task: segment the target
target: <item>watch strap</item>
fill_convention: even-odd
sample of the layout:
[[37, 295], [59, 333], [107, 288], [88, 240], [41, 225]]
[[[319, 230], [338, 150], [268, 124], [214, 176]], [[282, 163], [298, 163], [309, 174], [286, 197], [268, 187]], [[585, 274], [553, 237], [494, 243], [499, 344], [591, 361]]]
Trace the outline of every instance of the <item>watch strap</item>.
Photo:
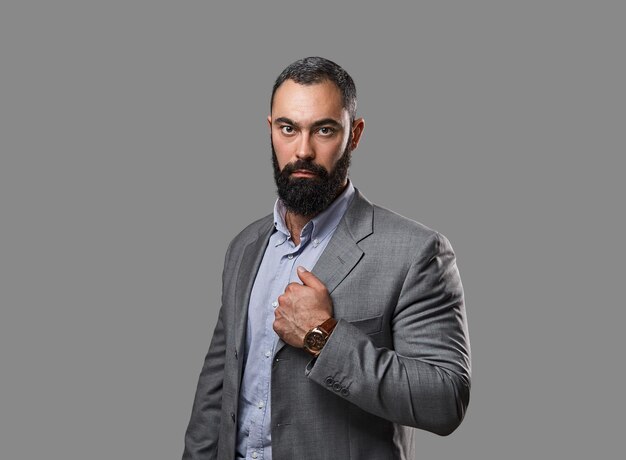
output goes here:
[[332, 317], [325, 321], [319, 326], [317, 327], [322, 330], [328, 335], [330, 335], [336, 326], [337, 324], [337, 320]]

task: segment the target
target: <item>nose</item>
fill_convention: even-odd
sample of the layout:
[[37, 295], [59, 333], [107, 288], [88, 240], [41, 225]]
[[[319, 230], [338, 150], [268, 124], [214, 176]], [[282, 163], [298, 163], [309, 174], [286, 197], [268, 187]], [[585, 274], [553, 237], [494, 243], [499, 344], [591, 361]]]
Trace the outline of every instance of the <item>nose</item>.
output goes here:
[[307, 160], [313, 159], [315, 156], [315, 152], [311, 141], [311, 137], [309, 133], [303, 130], [300, 137], [297, 145], [296, 156], [298, 159]]

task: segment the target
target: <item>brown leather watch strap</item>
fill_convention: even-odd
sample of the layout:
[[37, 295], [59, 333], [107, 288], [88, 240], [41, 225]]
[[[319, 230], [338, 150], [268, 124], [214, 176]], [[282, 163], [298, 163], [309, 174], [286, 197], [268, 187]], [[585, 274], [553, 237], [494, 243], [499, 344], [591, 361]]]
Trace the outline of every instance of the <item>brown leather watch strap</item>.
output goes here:
[[333, 331], [337, 324], [337, 320], [331, 317], [324, 322], [319, 326], [317, 327], [322, 330], [328, 335], [330, 335], [332, 331]]

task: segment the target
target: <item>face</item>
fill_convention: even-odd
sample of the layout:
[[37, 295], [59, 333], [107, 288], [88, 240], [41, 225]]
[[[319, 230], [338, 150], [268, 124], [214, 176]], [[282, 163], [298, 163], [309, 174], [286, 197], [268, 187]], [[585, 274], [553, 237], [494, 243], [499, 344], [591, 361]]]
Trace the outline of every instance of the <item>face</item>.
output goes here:
[[286, 80], [275, 92], [271, 115], [268, 118], [271, 134], [274, 166], [279, 195], [289, 210], [301, 215], [310, 215], [318, 213], [325, 209], [347, 184], [347, 173], [351, 153], [358, 145], [364, 124], [361, 118], [351, 124], [349, 114], [343, 106], [340, 90], [334, 83], [327, 81], [311, 85], [301, 85], [291, 80]]

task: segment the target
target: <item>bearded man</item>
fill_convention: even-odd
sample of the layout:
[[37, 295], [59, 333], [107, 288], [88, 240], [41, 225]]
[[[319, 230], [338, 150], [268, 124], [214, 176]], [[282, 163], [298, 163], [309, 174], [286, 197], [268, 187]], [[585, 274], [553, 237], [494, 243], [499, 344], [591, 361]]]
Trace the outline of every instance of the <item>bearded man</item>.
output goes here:
[[447, 436], [461, 424], [469, 402], [470, 380], [470, 348], [462, 287], [452, 248], [447, 239], [437, 232], [369, 202], [347, 177], [352, 153], [357, 147], [364, 129], [364, 119], [356, 117], [356, 91], [353, 80], [340, 66], [324, 58], [312, 57], [293, 62], [278, 76], [273, 89], [268, 120], [271, 138], [273, 165], [278, 194], [273, 213], [249, 225], [229, 244], [224, 263], [221, 310], [200, 376], [185, 440], [183, 459], [263, 459], [267, 460], [414, 459], [416, 454], [414, 435], [416, 428]]

